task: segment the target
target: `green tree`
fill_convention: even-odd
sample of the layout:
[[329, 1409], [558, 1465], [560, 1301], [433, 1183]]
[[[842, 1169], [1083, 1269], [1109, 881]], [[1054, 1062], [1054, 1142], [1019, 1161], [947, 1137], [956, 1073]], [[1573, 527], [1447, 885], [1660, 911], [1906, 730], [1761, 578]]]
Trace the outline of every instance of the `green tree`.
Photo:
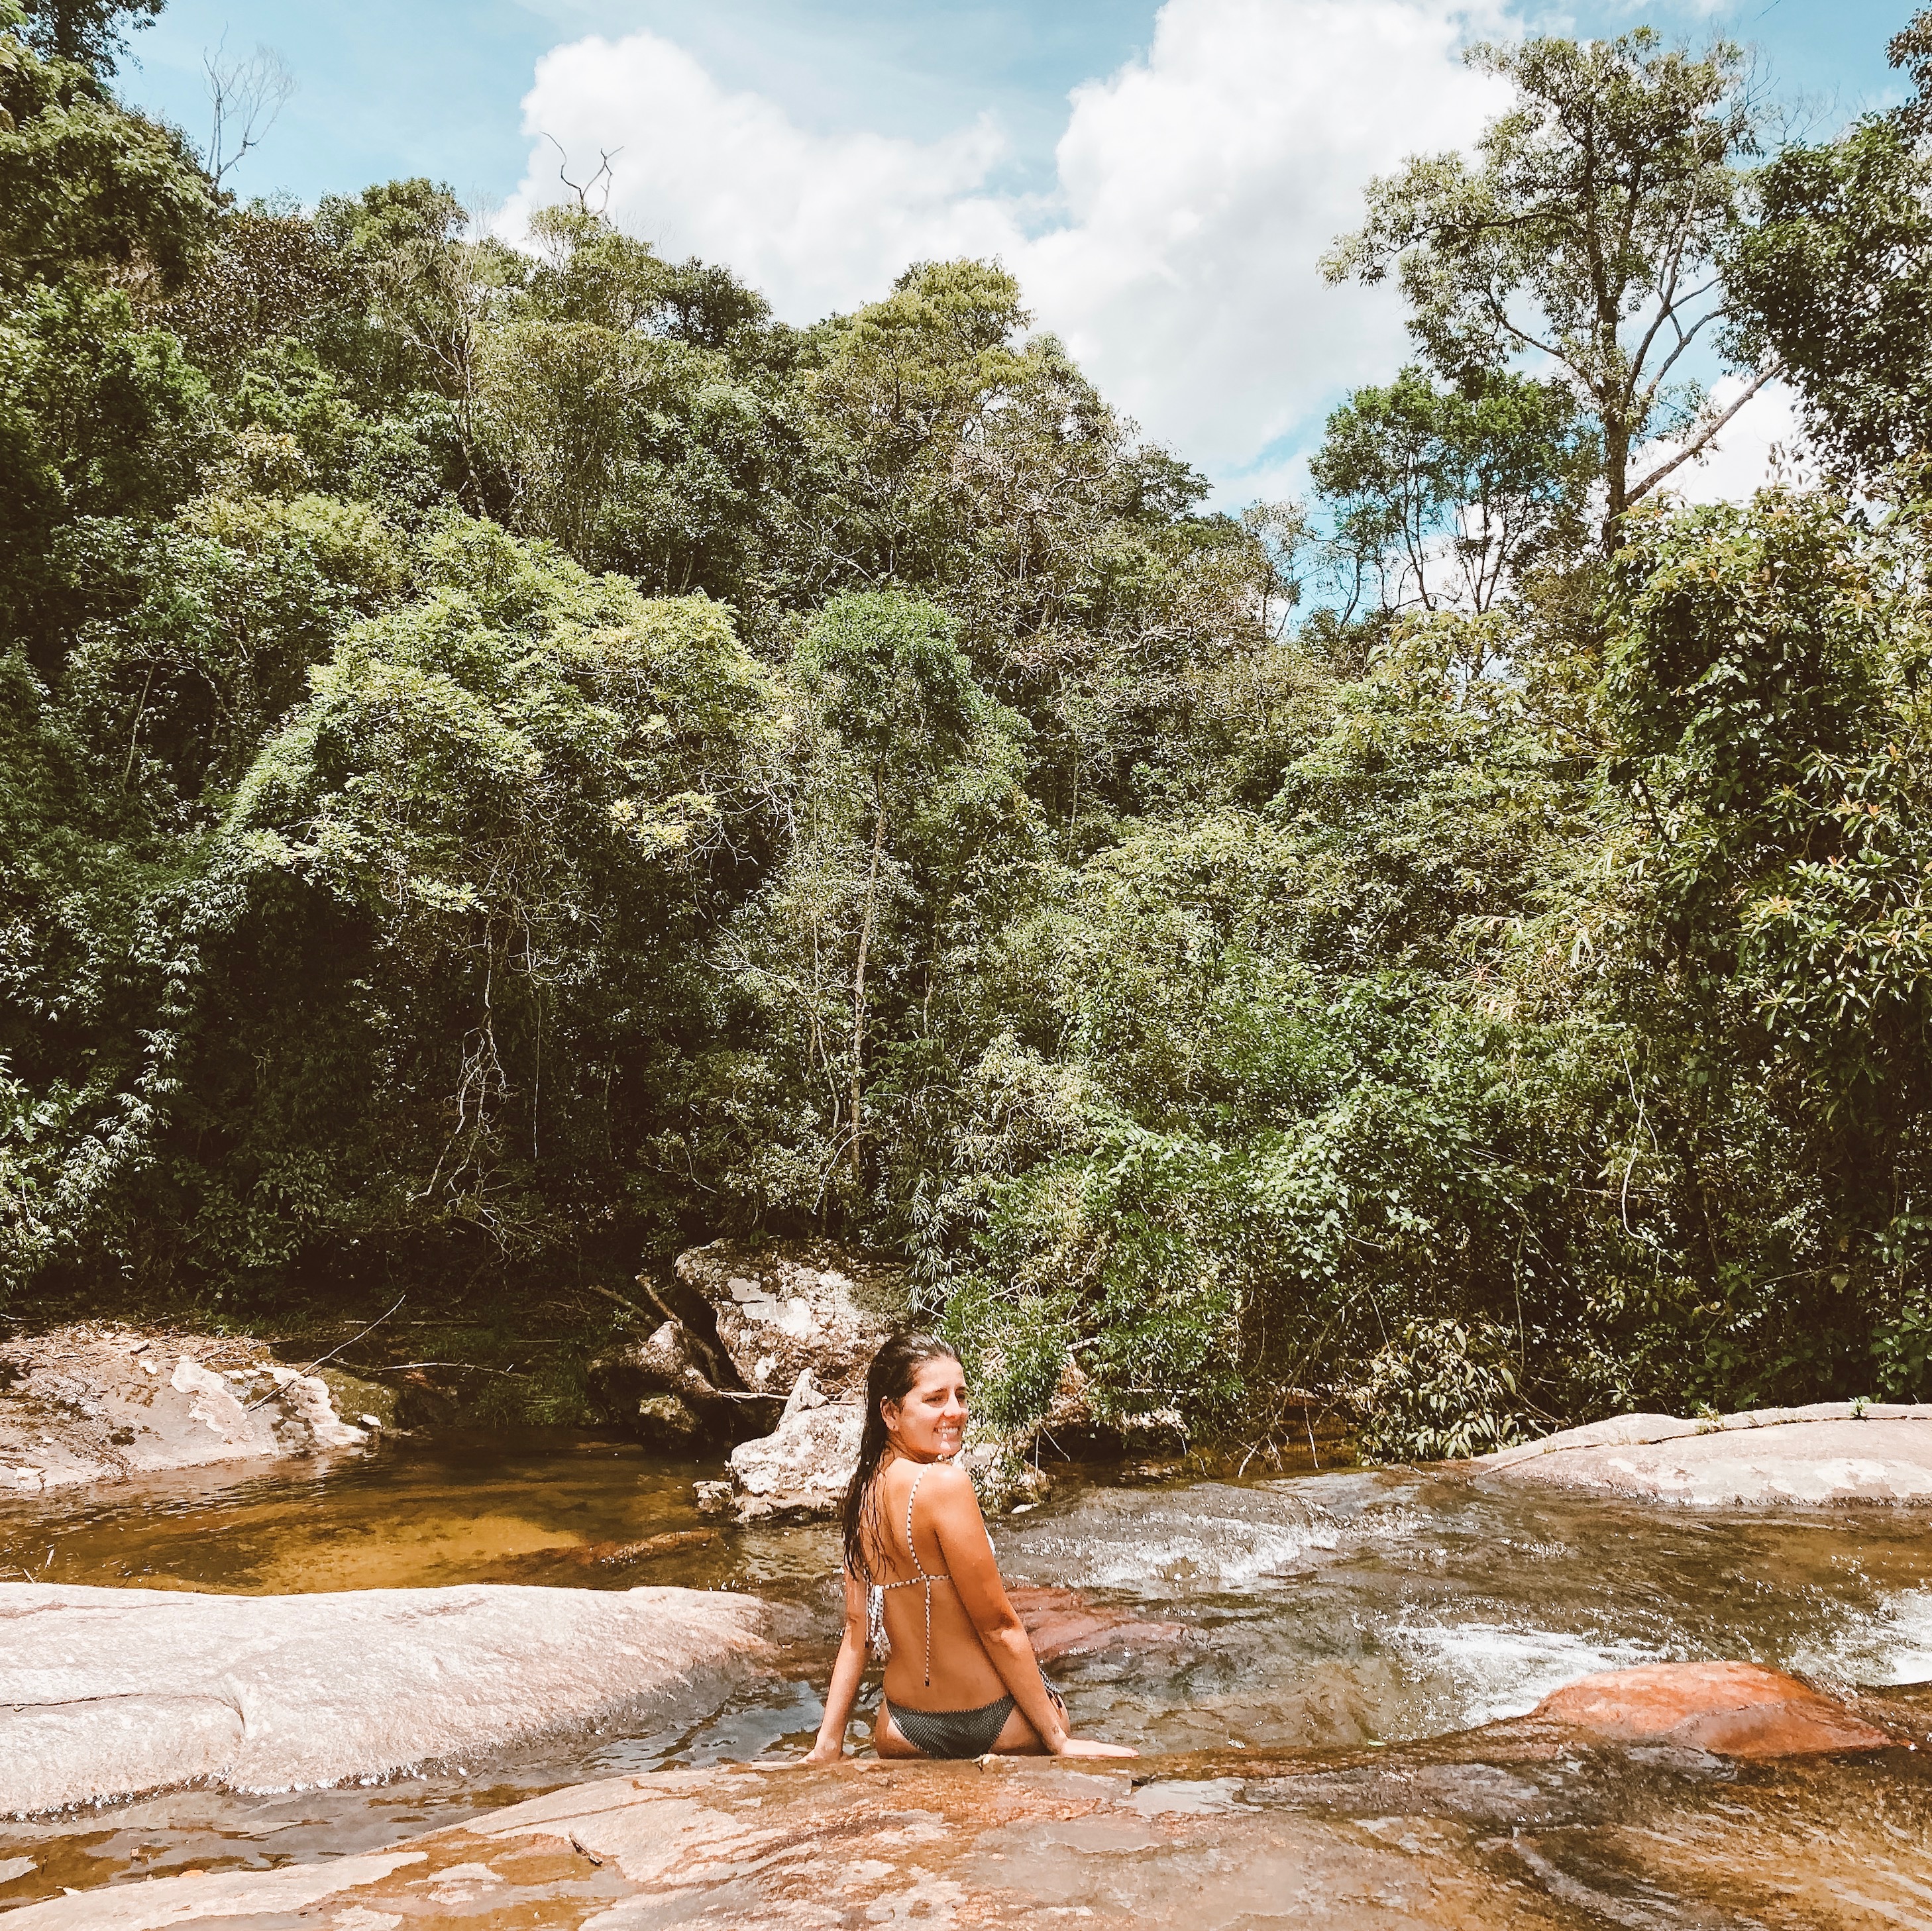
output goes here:
[[[1664, 48], [1653, 31], [1642, 29], [1608, 42], [1533, 37], [1516, 46], [1478, 46], [1468, 57], [1514, 85], [1517, 103], [1485, 130], [1476, 166], [1454, 153], [1413, 161], [1400, 174], [1370, 184], [1365, 226], [1339, 244], [1324, 265], [1330, 279], [1380, 282], [1394, 269], [1411, 309], [1411, 328], [1436, 368], [1451, 379], [1528, 354], [1548, 358], [1595, 419], [1606, 493], [1604, 547], [1616, 548], [1622, 515], [1710, 440], [1773, 372], [1760, 370], [1721, 413], [1707, 409], [1684, 358], [1724, 313], [1715, 259], [1739, 206], [1739, 161], [1754, 151], [1756, 136], [1738, 49], [1720, 42], [1699, 60]], [[1676, 454], [1637, 474], [1642, 446], [1661, 434], [1679, 439]]]
[[1835, 143], [1789, 148], [1773, 157], [1754, 181], [1756, 219], [1738, 231], [1724, 266], [1733, 307], [1732, 348], [1741, 358], [1778, 360], [1804, 399], [1808, 436], [1847, 478], [1873, 483], [1892, 463], [1932, 452], [1932, 158], [1926, 151], [1927, 81], [1932, 79], [1932, 14], [1921, 13], [1890, 46], [1892, 64], [1913, 70], [1920, 83], [1915, 98], [1889, 115], [1865, 116]]
[[1595, 463], [1593, 444], [1577, 431], [1576, 402], [1566, 386], [1504, 373], [1474, 373], [1457, 390], [1438, 391], [1421, 370], [1410, 368], [1388, 387], [1358, 388], [1329, 418], [1323, 445], [1310, 463], [1315, 486], [1334, 509], [1336, 547], [1354, 568], [1346, 614], [1352, 616], [1372, 576], [1381, 609], [1393, 613], [1415, 604], [1430, 612], [1450, 601], [1478, 613], [1489, 610], [1539, 550], [1577, 525]]
[[167, 0], [21, 0], [28, 40], [39, 50], [51, 58], [84, 66], [104, 76], [115, 73], [118, 58], [127, 52], [128, 33], [151, 26], [165, 7]]

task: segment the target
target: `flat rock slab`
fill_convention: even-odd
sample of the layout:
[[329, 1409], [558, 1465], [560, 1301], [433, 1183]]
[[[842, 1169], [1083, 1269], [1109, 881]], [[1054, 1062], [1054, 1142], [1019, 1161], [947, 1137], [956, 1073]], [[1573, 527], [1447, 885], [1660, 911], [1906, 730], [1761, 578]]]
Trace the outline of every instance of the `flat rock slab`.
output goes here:
[[1470, 1468], [1532, 1485], [1701, 1506], [1932, 1504], [1932, 1406], [1868, 1408], [1835, 1403], [1700, 1420], [1661, 1416], [1629, 1416], [1564, 1432], [1479, 1459]]
[[[159, 1931], [165, 1926], [313, 1924], [339, 1931], [521, 1925], [640, 1931], [688, 1924], [860, 1931], [878, 1925], [1138, 1927], [1244, 1931], [1288, 1924], [1364, 1931], [1562, 1931], [1639, 1923], [1628, 1900], [1643, 1900], [1642, 1924], [1778, 1923], [1846, 1931], [1923, 1921], [1923, 1844], [1932, 1828], [1932, 1783], [1925, 1757], [1897, 1750], [1754, 1768], [1748, 1781], [1694, 1749], [1630, 1753], [1579, 1744], [1576, 1731], [1536, 1716], [1426, 1745], [1271, 1758], [1226, 1755], [1115, 1763], [848, 1764], [820, 1769], [732, 1766], [613, 1779], [561, 1790], [388, 1849], [328, 1864], [157, 1879], [54, 1898], [10, 1913], [8, 1931]], [[1678, 1686], [1686, 1708], [1730, 1694], [1692, 1677]]]
[[770, 1611], [758, 1598], [661, 1587], [613, 1592], [491, 1585], [262, 1597], [52, 1585], [0, 1584], [0, 1812], [32, 1813], [199, 1780], [253, 1792], [327, 1784], [480, 1752], [668, 1707], [716, 1702], [734, 1674], [765, 1662]]

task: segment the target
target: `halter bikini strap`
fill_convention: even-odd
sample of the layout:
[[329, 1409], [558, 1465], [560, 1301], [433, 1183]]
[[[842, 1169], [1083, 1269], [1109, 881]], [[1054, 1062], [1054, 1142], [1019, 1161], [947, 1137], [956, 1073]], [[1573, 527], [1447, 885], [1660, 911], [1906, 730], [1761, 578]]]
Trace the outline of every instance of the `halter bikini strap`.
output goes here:
[[906, 1514], [906, 1536], [910, 1557], [920, 1576], [924, 1579], [927, 1575], [918, 1557], [913, 1534], [913, 1518], [914, 1506], [918, 1489], [926, 1470], [922, 1465], [914, 1478], [909, 1491]]
[[931, 1624], [932, 1588], [934, 1582], [950, 1580], [947, 1576], [934, 1576], [925, 1570], [917, 1554], [913, 1534], [913, 1511], [918, 1488], [926, 1471], [923, 1465], [915, 1476], [908, 1495], [906, 1516], [906, 1534], [909, 1555], [923, 1587], [925, 1620], [925, 1684], [931, 1686]]

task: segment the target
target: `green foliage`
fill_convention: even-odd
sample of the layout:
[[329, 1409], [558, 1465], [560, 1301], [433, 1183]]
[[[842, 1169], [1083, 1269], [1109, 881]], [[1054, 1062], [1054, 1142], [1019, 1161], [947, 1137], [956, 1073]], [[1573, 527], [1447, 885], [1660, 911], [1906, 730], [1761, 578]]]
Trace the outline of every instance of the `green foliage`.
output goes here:
[[110, 76], [116, 71], [118, 56], [127, 52], [127, 33], [149, 26], [162, 10], [166, 0], [21, 0], [28, 38], [35, 47], [53, 58], [85, 64], [100, 75]]
[[1473, 1334], [1452, 1321], [1412, 1322], [1372, 1357], [1358, 1399], [1366, 1414], [1358, 1442], [1363, 1456], [1372, 1461], [1406, 1462], [1466, 1459], [1496, 1450], [1523, 1438], [1516, 1372], [1508, 1359], [1510, 1336], [1491, 1324], [1481, 1324]]
[[1574, 535], [1583, 496], [1595, 473], [1594, 449], [1577, 430], [1576, 401], [1564, 385], [1503, 373], [1473, 372], [1456, 391], [1438, 391], [1421, 370], [1408, 368], [1388, 388], [1361, 388], [1329, 418], [1324, 442], [1310, 465], [1316, 489], [1334, 506], [1336, 544], [1350, 565], [1346, 615], [1372, 593], [1383, 611], [1456, 601], [1485, 612], [1542, 547]]
[[34, 15], [29, 34], [46, 58], [24, 48], [0, 19], [0, 294], [30, 281], [133, 271], [172, 283], [184, 275], [214, 214], [214, 193], [181, 133], [129, 110], [112, 97], [90, 66], [111, 72], [112, 36], [100, 31], [105, 19], [129, 9], [100, 5], [98, 0], [62, 0]]
[[[972, 1362], [984, 1411], [1021, 1429], [1078, 1369], [1102, 1417], [1162, 1408], [1256, 1439], [1318, 1393], [1354, 1415], [1372, 1457], [1462, 1455], [1616, 1408], [1932, 1392], [1927, 508], [1918, 499], [1923, 101], [1744, 178], [1754, 130], [1733, 53], [1540, 38], [1478, 55], [1516, 94], [1473, 159], [1423, 160], [1379, 184], [1334, 271], [1400, 280], [1426, 362], [1348, 398], [1314, 466], [1324, 502], [1214, 514], [1181, 457], [1140, 442], [992, 262], [914, 263], [876, 302], [794, 329], [722, 265], [670, 260], [581, 207], [542, 210], [513, 247], [430, 178], [242, 208], [105, 84], [128, 10], [81, 4], [0, 36], [0, 1292], [40, 1308], [131, 1300], [207, 1318], [314, 1318], [406, 1291], [525, 1418], [582, 1414], [569, 1293], [718, 1234], [830, 1237], [892, 1249]], [[1723, 316], [1736, 355], [1787, 358], [1819, 435], [1868, 498], [1785, 490], [1721, 509], [1660, 504], [1640, 443], [1712, 427], [1676, 351]], [[506, 1309], [561, 1325], [542, 1364]], [[1899, 44], [1915, 73], [1932, 60], [1923, 20]]]
[[1777, 156], [1754, 178], [1759, 217], [1736, 238], [1726, 268], [1737, 317], [1732, 330], [1738, 354], [1752, 359], [1774, 355], [1804, 400], [1807, 435], [1850, 478], [1876, 478], [1889, 466], [1932, 449], [1932, 157], [1895, 118], [1868, 116], [1831, 145], [1790, 148]]

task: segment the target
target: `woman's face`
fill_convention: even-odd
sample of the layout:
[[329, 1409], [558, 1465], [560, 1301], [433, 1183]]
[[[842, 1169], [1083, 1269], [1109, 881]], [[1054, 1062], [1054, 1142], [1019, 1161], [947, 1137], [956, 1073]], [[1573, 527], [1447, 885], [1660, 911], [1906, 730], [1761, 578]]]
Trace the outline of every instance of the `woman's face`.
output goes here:
[[881, 1413], [890, 1435], [899, 1450], [920, 1460], [950, 1459], [960, 1451], [968, 1413], [966, 1384], [960, 1363], [941, 1356], [922, 1363], [903, 1401], [882, 1402]]

